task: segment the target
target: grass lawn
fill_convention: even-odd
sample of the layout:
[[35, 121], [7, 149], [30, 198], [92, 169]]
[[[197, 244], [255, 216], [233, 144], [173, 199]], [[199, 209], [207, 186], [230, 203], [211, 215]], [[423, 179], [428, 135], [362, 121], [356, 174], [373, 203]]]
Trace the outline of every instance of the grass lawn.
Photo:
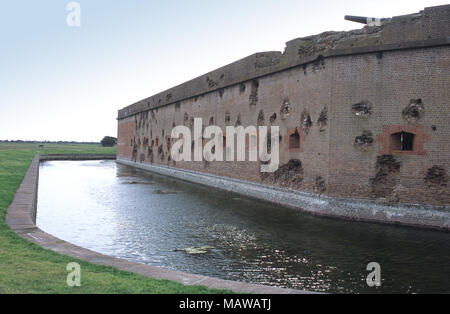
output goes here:
[[[229, 291], [214, 290], [196, 286], [184, 286], [175, 282], [158, 280], [118, 270], [110, 267], [100, 266], [73, 259], [42, 248], [21, 238], [10, 230], [5, 221], [5, 214], [35, 154], [58, 154], [62, 153], [81, 154], [115, 154], [115, 148], [104, 148], [99, 145], [44, 144], [44, 148], [39, 149], [37, 144], [22, 144], [0, 143], [0, 294], [12, 293], [122, 293], [191, 294], [228, 293]], [[69, 288], [66, 283], [67, 274], [66, 267], [69, 262], [78, 262], [81, 266], [81, 287]]]

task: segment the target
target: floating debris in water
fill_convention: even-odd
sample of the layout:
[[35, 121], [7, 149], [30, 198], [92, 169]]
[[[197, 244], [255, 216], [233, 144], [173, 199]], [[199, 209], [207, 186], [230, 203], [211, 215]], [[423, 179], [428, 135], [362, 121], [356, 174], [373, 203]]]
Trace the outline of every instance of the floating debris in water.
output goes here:
[[183, 249], [179, 249], [177, 248], [172, 251], [174, 252], [178, 252], [182, 251], [187, 253], [188, 254], [196, 255], [197, 254], [205, 254], [210, 252], [214, 247], [207, 246], [203, 246], [201, 247], [190, 247]]

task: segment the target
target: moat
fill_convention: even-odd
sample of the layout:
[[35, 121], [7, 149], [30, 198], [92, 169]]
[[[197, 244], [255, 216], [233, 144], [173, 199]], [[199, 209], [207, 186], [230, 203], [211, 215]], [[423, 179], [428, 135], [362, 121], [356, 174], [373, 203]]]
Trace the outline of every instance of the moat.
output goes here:
[[[450, 293], [450, 233], [412, 228], [345, 221], [318, 217], [193, 184], [152, 174], [108, 161], [54, 161], [41, 164], [40, 169], [37, 224], [42, 230], [69, 242], [104, 254], [164, 268], [232, 280], [306, 290], [336, 293]], [[378, 262], [381, 266], [382, 287], [369, 288], [365, 282], [369, 272], [365, 267], [371, 262]], [[206, 246], [211, 248], [204, 254], [189, 254], [179, 249]]]

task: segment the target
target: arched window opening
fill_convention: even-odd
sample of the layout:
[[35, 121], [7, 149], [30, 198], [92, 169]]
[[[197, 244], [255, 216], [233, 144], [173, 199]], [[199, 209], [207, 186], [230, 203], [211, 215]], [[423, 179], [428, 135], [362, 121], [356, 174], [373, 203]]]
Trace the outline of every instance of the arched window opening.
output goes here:
[[392, 150], [401, 151], [413, 151], [414, 149], [414, 143], [415, 135], [411, 133], [404, 132], [400, 132], [391, 135], [391, 148]]
[[299, 149], [300, 147], [300, 136], [297, 130], [296, 129], [295, 133], [291, 134], [289, 138], [289, 148], [292, 149]]

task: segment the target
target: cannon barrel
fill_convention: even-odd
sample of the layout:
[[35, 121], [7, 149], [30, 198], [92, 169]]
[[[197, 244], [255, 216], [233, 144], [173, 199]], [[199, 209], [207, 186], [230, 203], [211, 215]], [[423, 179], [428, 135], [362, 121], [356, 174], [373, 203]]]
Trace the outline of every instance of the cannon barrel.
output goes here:
[[351, 21], [368, 25], [369, 26], [381, 26], [383, 23], [388, 21], [392, 19], [388, 18], [376, 18], [370, 17], [352, 16], [346, 15], [345, 18], [345, 20]]
[[368, 17], [356, 16], [346, 15], [345, 18], [345, 20], [355, 22], [364, 24], [368, 24]]

